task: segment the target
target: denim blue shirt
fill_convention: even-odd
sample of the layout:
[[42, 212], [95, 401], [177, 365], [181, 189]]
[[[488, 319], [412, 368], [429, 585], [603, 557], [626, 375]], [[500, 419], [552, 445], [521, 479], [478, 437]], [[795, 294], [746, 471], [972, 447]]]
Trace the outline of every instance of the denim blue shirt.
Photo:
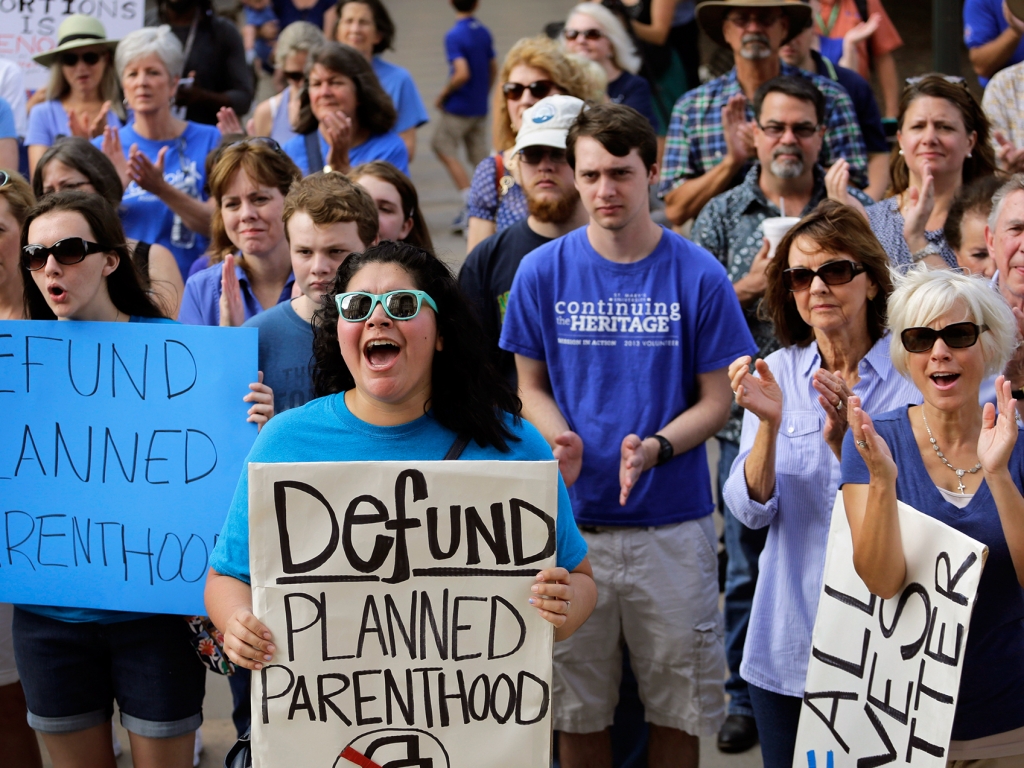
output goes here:
[[[221, 284], [222, 264], [216, 264], [200, 271], [189, 277], [185, 287], [178, 319], [182, 324], [216, 326], [220, 324], [220, 307], [219, 303], [222, 292]], [[240, 286], [246, 321], [270, 307], [262, 307], [252, 290], [244, 270], [236, 263], [235, 270]], [[290, 275], [277, 302], [287, 301], [291, 298], [294, 279], [294, 275]]]
[[[725, 502], [737, 519], [751, 528], [769, 527], [754, 598], [740, 672], [750, 684], [781, 695], [802, 697], [815, 617], [821, 589], [831, 513], [841, 477], [840, 464], [822, 437], [826, 417], [811, 382], [813, 373], [821, 367], [821, 358], [815, 342], [805, 347], [791, 346], [776, 351], [765, 359], [784, 394], [782, 425], [776, 443], [776, 481], [772, 496], [764, 505], [750, 499], [745, 478], [745, 461], [751, 450], [760, 420], [748, 410], [744, 416], [740, 450], [724, 489]], [[878, 413], [923, 400], [917, 388], [892, 367], [888, 334], [875, 343], [859, 364], [860, 381], [852, 388], [868, 413]]]

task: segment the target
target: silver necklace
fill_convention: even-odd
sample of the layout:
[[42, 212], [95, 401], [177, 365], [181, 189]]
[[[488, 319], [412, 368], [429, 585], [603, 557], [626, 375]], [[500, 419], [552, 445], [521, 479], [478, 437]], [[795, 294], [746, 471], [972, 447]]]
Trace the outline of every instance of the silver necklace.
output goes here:
[[958, 490], [962, 495], [965, 491], [966, 487], [963, 482], [964, 475], [968, 473], [973, 474], [977, 473], [983, 466], [979, 461], [972, 469], [960, 469], [955, 467], [947, 460], [933, 436], [927, 421], [924, 410], [924, 406], [922, 406], [922, 418], [932, 447], [941, 461], [948, 467], [955, 472], [958, 478]]

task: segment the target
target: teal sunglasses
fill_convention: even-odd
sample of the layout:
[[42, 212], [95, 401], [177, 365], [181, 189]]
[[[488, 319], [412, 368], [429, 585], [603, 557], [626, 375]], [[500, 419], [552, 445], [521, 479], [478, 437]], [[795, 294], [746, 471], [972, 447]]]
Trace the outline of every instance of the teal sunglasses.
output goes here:
[[379, 302], [387, 315], [394, 320], [410, 320], [418, 315], [424, 302], [437, 313], [436, 303], [427, 293], [417, 290], [397, 290], [382, 294], [374, 294], [366, 292], [349, 292], [336, 295], [335, 300], [341, 319], [351, 322], [361, 322], [370, 317]]

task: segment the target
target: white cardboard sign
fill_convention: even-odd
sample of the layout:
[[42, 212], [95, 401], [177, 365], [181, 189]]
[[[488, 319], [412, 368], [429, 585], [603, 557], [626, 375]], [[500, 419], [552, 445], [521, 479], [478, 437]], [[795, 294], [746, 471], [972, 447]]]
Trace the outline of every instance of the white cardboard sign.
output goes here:
[[793, 764], [795, 768], [875, 768], [892, 763], [923, 768], [945, 768], [970, 619], [987, 550], [983, 544], [900, 502], [898, 512], [907, 570], [906, 587], [888, 601], [871, 594], [854, 569], [851, 533], [840, 491], [832, 513], [823, 584], [815, 624]]
[[271, 629], [277, 649], [273, 662], [252, 677], [252, 747], [255, 768], [389, 768], [482, 768], [512, 765], [539, 768], [550, 764], [550, 696], [553, 629], [528, 602], [538, 570], [556, 565], [557, 467], [554, 462], [440, 461], [436, 462], [250, 464], [250, 557], [254, 613]]
[[94, 17], [103, 23], [108, 39], [118, 40], [143, 26], [145, 3], [141, 0], [0, 0], [0, 57], [14, 61], [23, 71], [26, 89], [33, 90], [46, 86], [50, 70], [35, 63], [31, 57], [55, 49], [58, 44], [57, 32], [60, 24], [70, 15], [82, 14]]

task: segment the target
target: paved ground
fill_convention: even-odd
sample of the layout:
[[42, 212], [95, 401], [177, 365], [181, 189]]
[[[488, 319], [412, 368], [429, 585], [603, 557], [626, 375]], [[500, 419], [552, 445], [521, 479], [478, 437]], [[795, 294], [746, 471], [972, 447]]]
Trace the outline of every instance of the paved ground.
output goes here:
[[[453, 19], [451, 8], [442, 0], [387, 0], [398, 29], [397, 50], [389, 53], [387, 58], [411, 70], [432, 116], [437, 116], [432, 103], [447, 77], [442, 40]], [[458, 211], [461, 201], [444, 169], [430, 150], [431, 124], [419, 130], [417, 155], [411, 167], [412, 177], [418, 188], [423, 209], [439, 255], [455, 267], [465, 258], [465, 240], [449, 234], [449, 224]], [[492, 31], [499, 57], [520, 37], [540, 32], [547, 22], [564, 17], [574, 3], [569, 0], [482, 0], [479, 17]], [[930, 38], [931, 34], [930, 3], [924, 1], [896, 3], [889, 1], [886, 7], [908, 45], [896, 54], [901, 76], [931, 70]], [[222, 765], [223, 756], [234, 741], [234, 730], [230, 720], [231, 699], [226, 679], [210, 674], [205, 709], [206, 721], [202, 729], [205, 746], [201, 768], [213, 768]], [[702, 740], [702, 765], [706, 768], [760, 768], [761, 760], [757, 748], [742, 755], [727, 756], [718, 752], [711, 738]], [[118, 760], [119, 768], [131, 767], [130, 750], [126, 732], [118, 726], [117, 730], [126, 753]], [[964, 53], [964, 73], [977, 86]]]

